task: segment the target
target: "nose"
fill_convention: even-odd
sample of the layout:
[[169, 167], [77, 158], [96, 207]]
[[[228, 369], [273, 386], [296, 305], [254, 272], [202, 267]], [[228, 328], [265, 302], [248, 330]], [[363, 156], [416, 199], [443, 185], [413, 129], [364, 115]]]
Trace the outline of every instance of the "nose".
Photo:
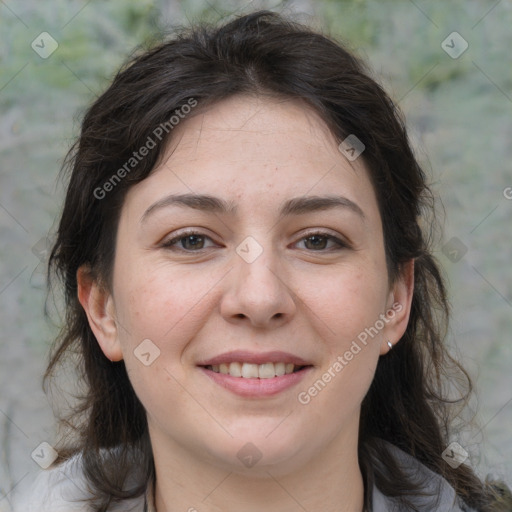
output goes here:
[[290, 321], [296, 310], [295, 296], [291, 288], [291, 283], [287, 282], [287, 275], [277, 257], [271, 254], [271, 249], [266, 249], [256, 260], [249, 263], [235, 253], [233, 258], [235, 267], [228, 275], [220, 305], [220, 313], [229, 323], [248, 323], [257, 328], [274, 328]]

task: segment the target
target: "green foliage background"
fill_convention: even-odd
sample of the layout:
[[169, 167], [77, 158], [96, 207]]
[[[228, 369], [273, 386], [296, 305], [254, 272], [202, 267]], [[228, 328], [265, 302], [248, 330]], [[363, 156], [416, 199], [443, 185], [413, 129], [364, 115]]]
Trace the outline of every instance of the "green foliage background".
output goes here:
[[[0, 427], [3, 470], [12, 483], [31, 461], [27, 454], [41, 441], [53, 436], [49, 410], [39, 386], [47, 350], [56, 328], [44, 320], [44, 265], [33, 252], [33, 246], [51, 230], [61, 207], [62, 187], [56, 180], [62, 158], [78, 132], [80, 113], [106, 87], [117, 69], [139, 44], [148, 45], [175, 26], [206, 18], [215, 21], [260, 7], [288, 13], [339, 39], [370, 63], [375, 75], [406, 115], [411, 139], [444, 206], [443, 233], [436, 242], [436, 252], [449, 280], [454, 316], [449, 340], [471, 371], [479, 390], [478, 418], [483, 428], [463, 441], [471, 448], [473, 461], [484, 474], [488, 469], [509, 480], [512, 466], [512, 343], [512, 309], [511, 230], [512, 202], [504, 197], [504, 188], [512, 186], [512, 28], [512, 0], [459, 0], [449, 1], [405, 0], [330, 0], [291, 2], [179, 1], [137, 0], [113, 1], [46, 0], [20, 2], [0, 1], [0, 230], [0, 311], [2, 326], [0, 337], [0, 409], [8, 419]], [[31, 49], [31, 43], [42, 31], [50, 32], [60, 46], [48, 59], [42, 59]], [[442, 41], [455, 30], [470, 44], [466, 53], [454, 60], [441, 49]], [[460, 262], [452, 263], [442, 251], [445, 242], [455, 236], [469, 249]], [[0, 492], [6, 493], [9, 485], [0, 483]]]

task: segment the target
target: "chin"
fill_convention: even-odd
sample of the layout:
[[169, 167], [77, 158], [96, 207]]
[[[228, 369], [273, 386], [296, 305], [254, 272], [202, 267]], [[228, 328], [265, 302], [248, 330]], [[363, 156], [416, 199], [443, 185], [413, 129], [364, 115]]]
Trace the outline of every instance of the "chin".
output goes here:
[[264, 478], [268, 478], [269, 474], [285, 474], [290, 472], [300, 464], [301, 460], [307, 458], [307, 448], [312, 446], [306, 439], [300, 440], [284, 429], [278, 432], [268, 433], [272, 430], [264, 430], [252, 429], [240, 431], [239, 435], [233, 432], [234, 438], [230, 439], [221, 450], [218, 444], [209, 447], [209, 452], [218, 465], [223, 467], [223, 469], [241, 474]]

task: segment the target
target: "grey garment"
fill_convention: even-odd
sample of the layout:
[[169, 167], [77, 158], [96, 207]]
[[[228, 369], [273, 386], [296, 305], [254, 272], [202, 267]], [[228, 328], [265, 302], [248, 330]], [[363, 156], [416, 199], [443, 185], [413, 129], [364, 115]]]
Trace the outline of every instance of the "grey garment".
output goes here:
[[[52, 469], [42, 471], [33, 486], [30, 495], [16, 501], [14, 512], [92, 512], [93, 508], [82, 500], [92, 497], [82, 471], [80, 458], [76, 456], [64, 463]], [[418, 497], [409, 497], [410, 501], [419, 512], [478, 512], [465, 506], [457, 497], [454, 490], [445, 479], [427, 468], [414, 458], [392, 445], [388, 445], [392, 455], [408, 475], [423, 482], [426, 496]], [[146, 496], [124, 502], [110, 507], [108, 512], [154, 512], [154, 507], [151, 499], [152, 493], [150, 487]], [[384, 495], [374, 486], [372, 493], [372, 512], [402, 512], [411, 511], [410, 507], [402, 507], [393, 499]]]
[[[424, 496], [412, 496], [408, 497], [409, 501], [415, 506], [418, 511], [425, 512], [477, 512], [476, 510], [467, 506], [458, 497], [452, 486], [441, 476], [435, 473], [425, 466], [412, 456], [404, 452], [395, 446], [385, 442], [394, 458], [405, 472], [412, 477], [414, 481], [418, 481], [423, 483], [423, 492]], [[401, 506], [393, 499], [382, 494], [375, 485], [373, 489], [372, 506], [372, 512], [402, 512], [411, 511], [410, 507], [405, 508]]]

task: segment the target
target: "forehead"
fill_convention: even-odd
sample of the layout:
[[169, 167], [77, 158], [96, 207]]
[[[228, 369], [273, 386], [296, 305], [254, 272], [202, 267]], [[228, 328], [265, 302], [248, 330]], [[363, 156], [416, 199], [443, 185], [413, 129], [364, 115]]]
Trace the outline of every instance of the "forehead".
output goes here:
[[[309, 148], [323, 149], [329, 151], [336, 142], [334, 137], [322, 119], [304, 100], [240, 94], [216, 103], [201, 112], [183, 120], [173, 131], [173, 137], [168, 149], [168, 154], [173, 152], [173, 159], [179, 158], [181, 153], [186, 152], [191, 147], [196, 148], [204, 142], [216, 142], [233, 146], [244, 141], [245, 147], [259, 145], [269, 150], [277, 149], [276, 143], [282, 151], [299, 140]], [[243, 147], [238, 147], [239, 151], [230, 153], [230, 158], [243, 157]]]
[[171, 192], [182, 193], [212, 194], [235, 203], [242, 202], [249, 207], [273, 211], [289, 197], [339, 193], [358, 203], [371, 215], [379, 216], [374, 192], [362, 157], [350, 162], [340, 151], [336, 139], [316, 112], [302, 100], [237, 95], [217, 103], [189, 118], [185, 117], [173, 130], [172, 137], [163, 157], [150, 176], [130, 190], [126, 200], [142, 209], [150, 201]]

